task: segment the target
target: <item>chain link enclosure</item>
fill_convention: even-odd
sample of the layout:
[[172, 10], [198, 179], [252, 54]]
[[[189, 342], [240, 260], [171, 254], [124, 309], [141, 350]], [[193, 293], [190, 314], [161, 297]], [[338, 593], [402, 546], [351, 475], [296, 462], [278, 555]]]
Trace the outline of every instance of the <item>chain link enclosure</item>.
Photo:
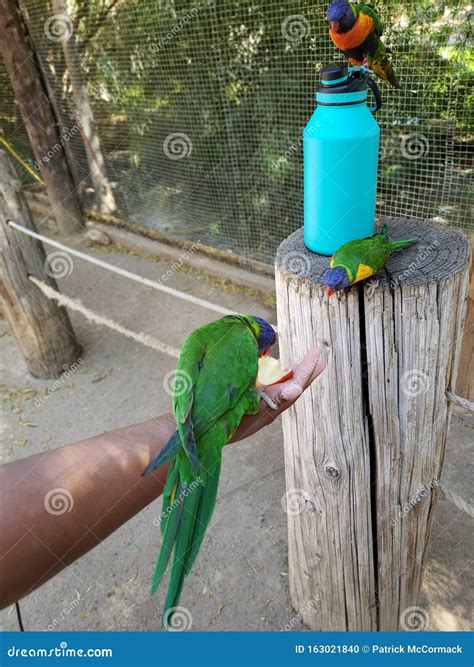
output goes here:
[[[22, 0], [31, 36], [61, 117], [62, 132], [69, 145], [87, 205], [92, 205], [88, 167], [59, 36], [64, 31], [73, 30], [115, 197], [122, 218], [180, 239], [195, 240], [249, 258], [272, 263], [275, 249], [283, 238], [302, 225], [302, 130], [314, 108], [314, 93], [321, 65], [341, 59], [329, 39], [325, 2], [228, 0], [176, 1], [73, 0], [69, 16], [54, 16], [49, 3], [39, 0]], [[382, 131], [378, 194], [379, 215], [423, 218], [472, 230], [472, 156], [474, 145], [471, 115], [473, 70], [470, 4], [459, 0], [446, 2], [377, 0], [375, 4], [386, 26], [384, 38], [403, 89], [395, 90], [380, 82], [385, 105], [377, 115]], [[0, 130], [33, 167], [34, 159], [5, 71], [0, 62]], [[25, 183], [32, 178], [23, 171]]]

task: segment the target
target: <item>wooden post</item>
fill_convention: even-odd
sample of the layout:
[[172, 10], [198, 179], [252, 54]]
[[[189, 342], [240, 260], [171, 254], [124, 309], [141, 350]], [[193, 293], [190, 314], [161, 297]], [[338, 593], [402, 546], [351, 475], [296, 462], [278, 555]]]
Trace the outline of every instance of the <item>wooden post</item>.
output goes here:
[[424, 610], [411, 611], [418, 603], [427, 543], [442, 469], [450, 412], [445, 390], [454, 387], [466, 307], [470, 246], [462, 232], [416, 221], [386, 220], [391, 239], [418, 238], [416, 245], [392, 255], [376, 290], [363, 283], [328, 299], [321, 279], [330, 259], [310, 252], [304, 245], [302, 229], [280, 244], [276, 262], [277, 303], [281, 353], [284, 365], [299, 359], [308, 347], [319, 344], [328, 366], [324, 374], [283, 417], [288, 507], [290, 596], [293, 604], [307, 624], [314, 630], [403, 630], [418, 622], [427, 625]]
[[43, 81], [43, 76], [28, 40], [16, 0], [4, 0], [0, 4], [0, 49], [24, 122], [42, 178], [45, 182], [53, 211], [59, 230], [65, 235], [82, 232], [83, 226], [81, 206], [67, 162], [62, 140], [58, 131], [56, 120]]
[[[456, 386], [456, 393], [469, 401], [474, 402], [474, 264], [471, 264], [471, 271], [467, 313], [464, 330], [459, 367], [459, 371]], [[472, 243], [472, 254], [474, 257], [474, 240]]]
[[61, 307], [46, 298], [43, 294], [27, 277], [31, 275], [57, 289], [56, 281], [46, 272], [46, 258], [42, 243], [15, 230], [8, 225], [8, 221], [12, 220], [30, 229], [35, 230], [31, 215], [12, 165], [4, 152], [0, 151], [0, 294], [4, 314], [10, 326], [32, 375], [39, 378], [48, 378], [57, 377], [77, 360], [80, 348], [74, 336], [67, 312]]

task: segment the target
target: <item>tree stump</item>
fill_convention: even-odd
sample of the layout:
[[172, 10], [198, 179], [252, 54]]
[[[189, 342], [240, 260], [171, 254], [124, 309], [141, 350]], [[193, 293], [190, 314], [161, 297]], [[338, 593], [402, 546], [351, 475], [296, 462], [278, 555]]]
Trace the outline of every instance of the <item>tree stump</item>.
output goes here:
[[312, 253], [304, 245], [302, 228], [279, 245], [276, 261], [277, 306], [281, 356], [285, 366], [301, 358], [308, 347], [319, 345], [328, 369], [283, 417], [288, 513], [290, 595], [293, 604], [307, 625], [316, 630], [396, 630], [428, 624], [424, 610], [417, 609], [426, 551], [442, 468], [451, 409], [445, 393], [455, 385], [465, 315], [471, 245], [460, 231], [419, 221], [396, 219], [387, 221], [390, 239], [417, 238], [416, 245], [392, 254], [376, 288], [363, 282], [328, 299], [321, 280], [330, 258]]
[[40, 242], [17, 231], [8, 225], [8, 221], [12, 220], [34, 231], [35, 227], [27, 204], [12, 165], [4, 152], [0, 151], [0, 293], [4, 314], [17, 341], [29, 370], [33, 376], [40, 378], [56, 378], [76, 361], [80, 352], [80, 347], [75, 338], [66, 310], [44, 296], [42, 292], [29, 280], [28, 276], [32, 275], [57, 290], [56, 282], [47, 270], [46, 255]]

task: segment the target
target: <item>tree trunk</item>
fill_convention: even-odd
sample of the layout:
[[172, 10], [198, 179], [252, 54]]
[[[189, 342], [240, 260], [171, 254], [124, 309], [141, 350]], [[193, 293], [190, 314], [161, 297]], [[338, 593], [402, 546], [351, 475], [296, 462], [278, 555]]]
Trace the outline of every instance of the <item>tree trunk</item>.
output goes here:
[[392, 254], [377, 289], [361, 283], [328, 299], [321, 279], [330, 259], [310, 252], [304, 245], [302, 229], [290, 236], [278, 249], [276, 269], [278, 320], [283, 365], [299, 360], [308, 347], [319, 344], [328, 367], [324, 374], [283, 417], [286, 468], [289, 539], [289, 577], [291, 600], [305, 622], [314, 630], [371, 630], [428, 629], [426, 611], [417, 608], [430, 530], [443, 463], [451, 408], [445, 393], [455, 385], [465, 315], [469, 265], [469, 243], [461, 232], [432, 224], [403, 220], [387, 220], [390, 239], [418, 238], [416, 245]]
[[[58, 376], [70, 367], [78, 358], [80, 347], [76, 340], [66, 310], [47, 298], [43, 294], [27, 277], [31, 275], [57, 289], [56, 282], [47, 270], [47, 260], [42, 243], [15, 230], [8, 225], [8, 221], [12, 220], [34, 231], [35, 227], [15, 172], [5, 153], [0, 150], [0, 293], [4, 314], [17, 341], [29, 370], [33, 376], [40, 378], [50, 378]], [[61, 259], [67, 261], [67, 256]], [[62, 258], [56, 257], [56, 261]]]
[[0, 49], [29, 137], [36, 160], [36, 164], [46, 185], [53, 211], [59, 229], [64, 235], [82, 232], [83, 226], [81, 206], [66, 159], [53, 111], [46, 93], [42, 75], [27, 37], [19, 10], [15, 0], [4, 0], [0, 5]]
[[[111, 214], [117, 211], [111, 185], [107, 177], [104, 158], [93, 112], [87, 88], [82, 76], [81, 65], [78, 55], [74, 32], [64, 31], [61, 41], [72, 89], [73, 98], [76, 112], [75, 116], [84, 144], [92, 182], [95, 192], [96, 206], [101, 213]], [[55, 15], [69, 15], [67, 0], [52, 0], [52, 7]]]

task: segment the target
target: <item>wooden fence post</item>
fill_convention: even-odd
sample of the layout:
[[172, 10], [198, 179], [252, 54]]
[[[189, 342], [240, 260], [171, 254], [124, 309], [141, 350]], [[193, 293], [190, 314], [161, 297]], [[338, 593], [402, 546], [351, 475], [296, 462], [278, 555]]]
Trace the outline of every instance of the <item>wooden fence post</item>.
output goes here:
[[470, 246], [465, 236], [456, 230], [416, 221], [386, 220], [391, 239], [418, 238], [416, 245], [392, 255], [377, 289], [361, 284], [328, 299], [321, 279], [330, 259], [310, 252], [304, 245], [302, 229], [292, 234], [278, 249], [276, 264], [277, 301], [280, 347], [284, 365], [299, 359], [308, 347], [319, 344], [328, 366], [324, 374], [283, 417], [287, 489], [289, 544], [289, 577], [291, 601], [306, 623], [314, 630], [403, 630], [416, 623], [427, 623], [422, 610], [410, 610], [417, 606], [438, 483], [441, 474], [451, 409], [445, 391], [454, 387], [466, 308]]
[[[464, 328], [464, 332], [459, 365], [459, 370], [456, 387], [456, 393], [469, 401], [474, 402], [474, 264], [471, 264], [470, 286], [469, 290], [467, 314]], [[472, 254], [474, 257], [474, 239], [472, 242]]]
[[15, 230], [8, 225], [8, 221], [12, 220], [34, 231], [35, 227], [27, 204], [12, 165], [4, 152], [0, 150], [0, 295], [5, 316], [21, 350], [29, 370], [33, 376], [40, 378], [50, 378], [59, 376], [65, 370], [79, 357], [80, 347], [76, 340], [66, 310], [46, 298], [43, 294], [27, 277], [31, 275], [57, 289], [55, 281], [46, 269], [46, 257], [42, 243]]
[[40, 172], [46, 186], [55, 218], [59, 229], [65, 235], [83, 232], [82, 209], [68, 164], [63, 146], [64, 142], [59, 133], [54, 113], [43, 82], [43, 76], [27, 37], [18, 5], [15, 0], [4, 0], [0, 4], [0, 51], [14, 91]]

